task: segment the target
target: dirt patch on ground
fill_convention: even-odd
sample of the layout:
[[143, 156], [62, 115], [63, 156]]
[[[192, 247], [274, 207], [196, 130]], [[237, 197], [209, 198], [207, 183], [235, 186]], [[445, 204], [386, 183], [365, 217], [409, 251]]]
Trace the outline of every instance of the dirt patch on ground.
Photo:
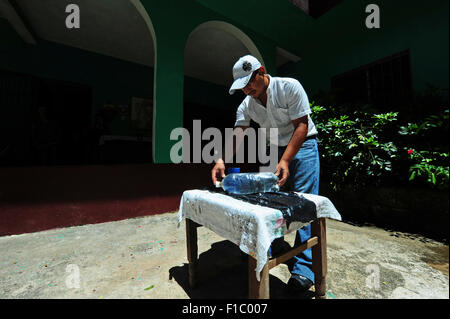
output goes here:
[[428, 264], [431, 267], [440, 271], [444, 274], [448, 276], [449, 276], [449, 247], [447, 246], [426, 246], [434, 253], [428, 254], [422, 259], [422, 260]]

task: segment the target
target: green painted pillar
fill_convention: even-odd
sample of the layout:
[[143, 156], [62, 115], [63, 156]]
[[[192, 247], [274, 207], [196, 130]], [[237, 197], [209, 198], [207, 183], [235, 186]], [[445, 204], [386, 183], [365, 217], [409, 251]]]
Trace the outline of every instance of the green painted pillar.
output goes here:
[[155, 70], [154, 101], [154, 113], [153, 146], [153, 159], [155, 163], [171, 163], [170, 156], [170, 150], [175, 141], [170, 141], [170, 133], [175, 128], [183, 126], [183, 92], [184, 70], [184, 42], [171, 40], [176, 38], [166, 34], [166, 36], [160, 38], [157, 44], [157, 54]]

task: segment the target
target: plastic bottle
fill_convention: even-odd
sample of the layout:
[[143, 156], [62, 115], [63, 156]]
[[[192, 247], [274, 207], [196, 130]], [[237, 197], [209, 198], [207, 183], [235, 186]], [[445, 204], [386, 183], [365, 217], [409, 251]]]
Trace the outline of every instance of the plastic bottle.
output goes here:
[[247, 194], [263, 192], [274, 192], [279, 191], [278, 181], [278, 177], [274, 174], [269, 172], [264, 172], [262, 173], [233, 173], [228, 175], [220, 182], [216, 182], [216, 187], [221, 187], [227, 192], [235, 194]]
[[227, 167], [226, 170], [226, 175], [233, 173], [240, 173], [240, 168], [238, 167]]

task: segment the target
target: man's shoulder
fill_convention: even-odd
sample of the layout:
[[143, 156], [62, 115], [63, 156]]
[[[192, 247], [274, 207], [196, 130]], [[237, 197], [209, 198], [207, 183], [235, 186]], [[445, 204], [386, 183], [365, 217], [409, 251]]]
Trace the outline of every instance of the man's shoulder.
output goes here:
[[242, 101], [239, 106], [238, 108], [248, 108], [248, 107], [251, 102], [251, 98], [250, 96], [246, 96]]
[[297, 79], [290, 77], [273, 77], [271, 78], [275, 81], [274, 82], [282, 84], [283, 83], [300, 83]]
[[278, 93], [284, 92], [286, 94], [293, 94], [300, 93], [304, 89], [303, 88], [299, 80], [289, 77], [274, 77], [274, 85], [277, 89]]

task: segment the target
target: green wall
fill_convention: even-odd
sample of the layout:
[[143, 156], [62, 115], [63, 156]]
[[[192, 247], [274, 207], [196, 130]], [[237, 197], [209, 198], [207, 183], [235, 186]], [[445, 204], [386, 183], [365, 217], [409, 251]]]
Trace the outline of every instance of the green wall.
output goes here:
[[[368, 29], [362, 24], [367, 14], [363, 12], [366, 4], [373, 2], [359, 1], [345, 1], [341, 6], [325, 15], [322, 23], [318, 24], [317, 33], [323, 35], [318, 39], [310, 41], [315, 50], [306, 50], [302, 56], [302, 61], [282, 72], [292, 74], [302, 79], [311, 92], [330, 89], [330, 77], [400, 52], [409, 49], [410, 53], [413, 82], [413, 88], [418, 92], [423, 92], [428, 83], [444, 89], [448, 89], [448, 56], [449, 52], [448, 39], [448, 1], [435, 1], [425, 3], [421, 2], [408, 4], [404, 1], [376, 1], [380, 8], [381, 29]], [[343, 14], [346, 12], [358, 12], [358, 14]]]
[[142, 3], [147, 11], [153, 25], [156, 37], [156, 47], [157, 55], [155, 71], [155, 116], [153, 152], [155, 163], [170, 163], [170, 150], [175, 141], [170, 141], [170, 134], [173, 128], [182, 127], [183, 111], [184, 64], [184, 49], [190, 33], [202, 23], [210, 21], [221, 21], [231, 23], [250, 37], [262, 55], [269, 71], [275, 71], [275, 46], [273, 41], [254, 31], [200, 4], [193, 0], [183, 1], [159, 1], [143, 0]]
[[[313, 19], [288, 1], [256, 0], [243, 1], [239, 0], [152, 1], [144, 0], [143, 4], [147, 10], [155, 28], [158, 57], [157, 61], [155, 90], [157, 114], [155, 150], [155, 161], [160, 162], [169, 161], [168, 155], [172, 144], [168, 139], [171, 129], [180, 125], [180, 120], [172, 116], [181, 113], [183, 49], [190, 32], [201, 23], [210, 20], [218, 20], [231, 23], [246, 33], [254, 42], [262, 54], [269, 72], [275, 75], [275, 46], [277, 45], [298, 55], [303, 59], [290, 70], [288, 75], [298, 78], [310, 94], [320, 89], [328, 90], [332, 76], [410, 48], [414, 88], [419, 91], [423, 90], [428, 82], [443, 88], [448, 88], [448, 0], [434, 0], [429, 2], [400, 0], [396, 1], [386, 0], [347, 0], [318, 19]], [[366, 6], [373, 3], [380, 6], [381, 29], [369, 29], [365, 28]], [[168, 94], [167, 89], [174, 90], [179, 94]]]
[[[20, 72], [36, 74], [45, 77], [60, 78], [93, 85], [94, 93], [94, 108], [103, 103], [107, 96], [116, 103], [128, 103], [130, 96], [154, 97], [155, 110], [153, 154], [155, 163], [170, 163], [170, 150], [174, 142], [169, 139], [172, 128], [183, 126], [183, 104], [184, 96], [199, 103], [206, 103], [211, 99], [191, 92], [205, 92], [205, 83], [192, 82], [184, 77], [184, 49], [190, 33], [202, 23], [214, 20], [232, 24], [250, 37], [262, 55], [269, 73], [276, 75], [275, 63], [276, 55], [275, 47], [279, 46], [301, 57], [302, 61], [283, 70], [283, 75], [299, 78], [309, 95], [320, 89], [328, 90], [332, 76], [404, 50], [410, 49], [414, 86], [415, 90], [423, 90], [428, 82], [442, 88], [448, 88], [448, 0], [423, 1], [389, 0], [347, 0], [318, 19], [311, 18], [287, 0], [230, 0], [226, 1], [212, 0], [141, 0], [154, 28], [155, 38], [156, 62], [154, 70], [115, 59], [42, 41], [36, 46], [25, 45], [4, 20], [0, 19], [1, 45], [0, 67]], [[364, 24], [366, 16], [365, 7], [372, 3], [378, 4], [381, 11], [381, 29], [367, 29]], [[222, 92], [221, 88], [213, 85], [209, 91], [213, 101]], [[220, 97], [224, 99], [214, 106], [226, 107], [231, 100], [225, 99], [226, 91]], [[64, 67], [57, 65], [63, 56]], [[183, 90], [187, 87], [191, 88], [188, 94]]]
[[[30, 45], [25, 43], [12, 28], [7, 20], [0, 18], [0, 69], [37, 76], [43, 78], [60, 80], [89, 85], [92, 89], [92, 116], [107, 100], [116, 105], [124, 104], [129, 105], [133, 96], [138, 97], [153, 98], [154, 78], [154, 68], [133, 63], [52, 42], [39, 39], [37, 45]], [[238, 94], [230, 96], [227, 87], [206, 82], [187, 77], [182, 74], [182, 79], [179, 84], [183, 89], [181, 93], [184, 102], [207, 106], [213, 109], [220, 108], [228, 108], [232, 113], [240, 101]], [[131, 128], [129, 118], [123, 119], [118, 115], [111, 124], [112, 134], [127, 135], [136, 134]], [[175, 117], [172, 113], [171, 118], [183, 119], [183, 103], [181, 103]], [[161, 94], [173, 95], [171, 84]], [[160, 109], [164, 108], [160, 102]]]
[[[317, 19], [312, 18], [288, 1], [256, 0], [241, 1], [237, 0], [220, 1], [216, 0], [196, 0], [212, 10], [231, 17], [237, 23], [242, 23], [250, 29], [256, 30], [282, 47], [303, 58], [300, 62], [282, 70], [283, 75], [296, 77], [302, 82], [307, 92], [312, 93], [320, 89], [328, 90], [332, 76], [410, 48], [414, 89], [420, 92], [426, 88], [426, 83], [430, 83], [441, 88], [448, 89], [449, 21], [449, 2], [445, 0], [431, 0], [426, 2], [417, 0], [346, 0]], [[364, 22], [369, 13], [364, 12], [368, 4], [376, 4], [380, 7], [381, 29], [367, 29]], [[248, 12], [254, 13], [249, 17]]]

